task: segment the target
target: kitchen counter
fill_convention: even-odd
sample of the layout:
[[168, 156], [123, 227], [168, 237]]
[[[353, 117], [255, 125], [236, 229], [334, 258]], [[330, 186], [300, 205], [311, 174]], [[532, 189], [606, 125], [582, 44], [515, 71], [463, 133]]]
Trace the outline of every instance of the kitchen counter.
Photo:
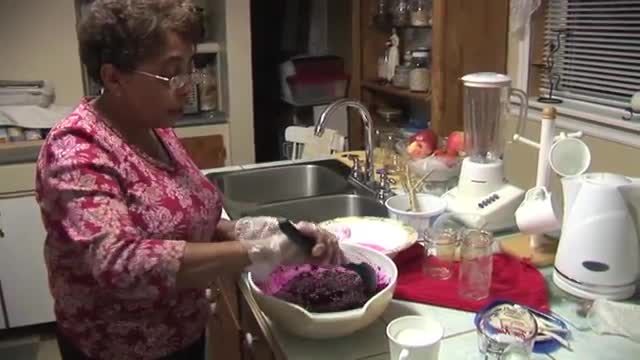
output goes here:
[[[423, 304], [393, 300], [382, 316], [368, 327], [349, 336], [326, 340], [317, 340], [305, 339], [289, 334], [268, 319], [259, 308], [250, 291], [246, 276], [242, 276], [238, 284], [239, 289], [259, 329], [253, 328], [252, 335], [256, 336], [262, 347], [266, 345], [278, 360], [365, 360], [385, 360], [389, 359], [386, 325], [397, 317], [408, 315], [427, 315], [442, 323], [445, 329], [445, 335], [441, 345], [440, 360], [481, 359], [478, 351], [477, 338], [473, 321], [474, 313]], [[640, 351], [640, 344], [621, 337], [594, 334], [591, 330], [581, 331], [576, 328], [586, 329], [588, 326], [585, 319], [578, 316], [576, 312], [578, 305], [559, 290], [552, 282], [552, 267], [541, 269], [548, 285], [552, 311], [569, 321], [568, 325], [573, 335], [571, 342], [573, 351], [561, 348], [550, 354], [534, 354], [533, 359], [600, 359], [623, 360], [636, 358]], [[217, 169], [213, 171], [227, 171], [306, 162], [302, 160], [239, 166]], [[348, 164], [349, 162], [342, 153], [333, 157]], [[353, 152], [362, 156], [362, 152]]]
[[[389, 322], [398, 317], [406, 315], [427, 315], [439, 321], [445, 327], [445, 335], [441, 347], [439, 360], [470, 360], [481, 359], [478, 352], [477, 337], [473, 321], [474, 313], [434, 306], [403, 301], [393, 300], [383, 315], [370, 326], [352, 335], [340, 338], [327, 340], [316, 340], [304, 339], [287, 333], [269, 320], [259, 309], [250, 292], [246, 277], [242, 277], [239, 284], [240, 290], [256, 319], [261, 331], [277, 359], [298, 360], [358, 360], [389, 360], [388, 341], [386, 337], [386, 327]], [[595, 334], [591, 331], [580, 331], [573, 327], [587, 328], [586, 320], [576, 315], [577, 305], [562, 294], [551, 282], [552, 267], [541, 269], [549, 286], [552, 311], [570, 321], [569, 327], [573, 336], [571, 343], [574, 352], [562, 348], [550, 354], [535, 354], [532, 359], [594, 359], [625, 360], [637, 358], [640, 353], [640, 344], [621, 337]]]

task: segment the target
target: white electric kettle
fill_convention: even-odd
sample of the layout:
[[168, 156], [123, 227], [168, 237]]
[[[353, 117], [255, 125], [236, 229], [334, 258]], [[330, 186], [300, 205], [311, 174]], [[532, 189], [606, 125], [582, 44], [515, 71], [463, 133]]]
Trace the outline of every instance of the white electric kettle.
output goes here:
[[557, 251], [553, 276], [554, 283], [563, 290], [578, 297], [589, 299], [604, 298], [618, 300], [629, 298], [634, 294], [640, 274], [640, 248], [638, 215], [640, 208], [640, 180], [609, 173], [590, 173], [562, 179], [564, 198], [564, 210], [562, 232]]

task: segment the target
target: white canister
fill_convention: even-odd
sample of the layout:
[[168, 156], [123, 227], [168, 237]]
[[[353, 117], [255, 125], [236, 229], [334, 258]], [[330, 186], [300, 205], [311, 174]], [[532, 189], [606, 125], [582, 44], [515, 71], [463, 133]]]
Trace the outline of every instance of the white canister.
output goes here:
[[387, 327], [387, 335], [389, 342], [390, 358], [394, 360], [437, 360], [439, 356], [440, 344], [444, 334], [444, 329], [440, 323], [426, 316], [405, 316], [393, 320]]

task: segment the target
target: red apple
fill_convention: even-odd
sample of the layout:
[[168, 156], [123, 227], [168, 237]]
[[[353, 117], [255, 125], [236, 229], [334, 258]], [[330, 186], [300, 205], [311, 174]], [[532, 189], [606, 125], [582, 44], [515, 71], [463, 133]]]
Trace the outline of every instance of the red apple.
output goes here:
[[452, 154], [449, 152], [445, 150], [444, 150], [438, 153], [434, 153], [434, 155], [438, 160], [444, 164], [449, 167], [455, 166], [458, 160], [457, 154]]
[[446, 147], [447, 149], [447, 153], [454, 155], [458, 155], [458, 153], [464, 153], [464, 132], [460, 131], [454, 131], [448, 136], [447, 141]]
[[412, 141], [407, 147], [407, 152], [411, 158], [415, 160], [418, 159], [423, 159], [430, 155], [433, 151], [433, 149], [427, 142], [421, 141]]
[[410, 142], [418, 141], [420, 142], [424, 142], [428, 144], [431, 150], [436, 149], [438, 145], [438, 137], [436, 133], [431, 129], [425, 129], [420, 131], [414, 135], [410, 138]]

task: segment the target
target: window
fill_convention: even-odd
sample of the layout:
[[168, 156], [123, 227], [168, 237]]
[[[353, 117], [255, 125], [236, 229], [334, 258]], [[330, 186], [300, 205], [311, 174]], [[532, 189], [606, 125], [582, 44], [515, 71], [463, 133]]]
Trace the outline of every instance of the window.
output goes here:
[[[527, 90], [530, 96], [530, 112], [533, 119], [538, 117], [537, 111], [548, 105], [538, 100], [550, 95], [550, 78], [554, 84], [553, 97], [563, 101], [559, 104], [552, 104], [558, 111], [559, 126], [572, 131], [582, 130], [585, 134], [640, 148], [640, 113], [628, 121], [631, 96], [640, 91], [640, 0], [540, 0], [540, 6], [531, 14], [531, 21], [522, 31], [512, 30], [509, 42], [509, 72], [514, 80], [514, 85]], [[550, 44], [560, 44], [551, 58], [554, 64], [552, 71], [548, 71]]]
[[542, 71], [541, 92], [548, 95], [551, 84], [555, 86], [554, 95], [560, 98], [587, 102], [623, 110], [629, 107], [631, 96], [640, 90], [640, 0], [619, 1], [615, 0], [548, 0], [544, 31], [545, 49], [544, 58], [548, 58], [550, 49], [549, 44], [556, 45], [557, 51], [552, 55], [554, 65], [551, 77], [547, 71]]

